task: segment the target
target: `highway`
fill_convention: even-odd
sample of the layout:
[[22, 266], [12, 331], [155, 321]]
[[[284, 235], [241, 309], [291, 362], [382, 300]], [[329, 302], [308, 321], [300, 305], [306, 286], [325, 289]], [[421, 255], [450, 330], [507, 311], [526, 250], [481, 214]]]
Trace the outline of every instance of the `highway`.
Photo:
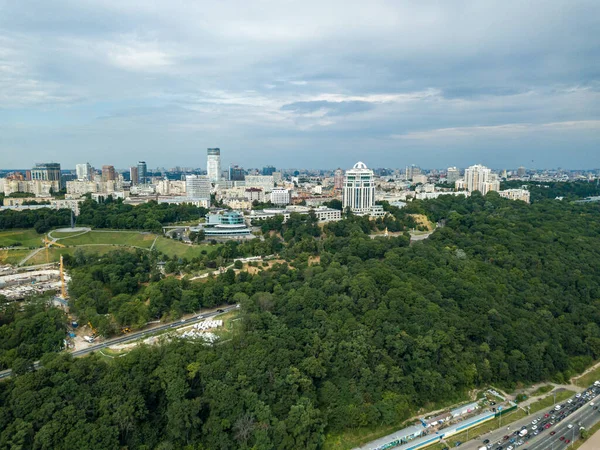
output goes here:
[[[569, 404], [567, 400], [561, 404], [561, 408], [557, 411], [554, 406], [545, 409], [478, 438], [464, 443], [460, 448], [467, 450], [480, 449], [483, 445], [482, 440], [487, 439], [491, 442], [487, 447], [492, 450], [506, 450], [510, 448], [516, 450], [560, 450], [569, 448], [573, 441], [578, 440], [580, 423], [584, 428], [589, 429], [600, 420], [600, 413], [598, 409], [594, 409], [600, 402], [600, 387], [591, 387], [586, 391], [590, 393], [586, 398], [585, 393], [580, 398], [572, 397]], [[518, 437], [514, 434], [522, 429], [527, 429], [527, 435], [523, 437]], [[503, 438], [509, 436], [508, 440]], [[538, 435], [533, 434], [537, 431]]]
[[[81, 350], [71, 352], [72, 357], [79, 357], [84, 356], [92, 352], [100, 350], [111, 346], [136, 340], [165, 330], [174, 329], [202, 321], [219, 315], [237, 309], [237, 305], [231, 305], [212, 312], [200, 313], [199, 315], [186, 319], [182, 319], [178, 321], [164, 324], [145, 330], [130, 333], [126, 335], [110, 339]], [[12, 370], [10, 369], [0, 372], [0, 379], [6, 378], [12, 376]], [[35, 362], [33, 367], [37, 370], [40, 366], [39, 362]]]

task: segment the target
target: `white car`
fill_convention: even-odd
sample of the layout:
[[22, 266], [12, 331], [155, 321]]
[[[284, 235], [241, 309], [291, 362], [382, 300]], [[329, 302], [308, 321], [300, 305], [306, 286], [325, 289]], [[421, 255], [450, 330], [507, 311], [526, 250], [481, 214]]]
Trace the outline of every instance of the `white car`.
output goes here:
[[531, 428], [532, 430], [536, 430], [537, 429], [537, 425], [533, 425]]
[[532, 425], [536, 425], [538, 421], [537, 420], [538, 419], [533, 420], [531, 423]]
[[581, 396], [580, 392], [579, 394], [578, 392], [575, 397], [578, 398], [582, 397]]
[[568, 426], [568, 429], [572, 429], [573, 427], [572, 423], [571, 425], [570, 423]]

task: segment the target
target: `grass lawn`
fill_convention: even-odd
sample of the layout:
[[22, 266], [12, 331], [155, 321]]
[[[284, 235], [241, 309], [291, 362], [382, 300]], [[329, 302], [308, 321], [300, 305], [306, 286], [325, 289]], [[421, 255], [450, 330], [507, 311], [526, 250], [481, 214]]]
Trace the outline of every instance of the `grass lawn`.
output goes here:
[[71, 231], [65, 232], [51, 231], [52, 237], [62, 239], [67, 238], [71, 236], [75, 236], [80, 235], [85, 233], [86, 232], [79, 230], [81, 231]]
[[20, 242], [20, 246], [27, 247], [42, 247], [43, 245], [42, 241], [43, 235], [39, 234], [33, 229], [14, 229], [0, 232], [0, 247], [4, 247], [13, 245]]
[[[537, 401], [531, 404], [530, 413], [534, 413], [550, 406], [554, 404], [554, 395], [550, 395], [543, 399]], [[570, 390], [564, 390], [556, 392], [556, 402], [557, 404], [569, 398], [575, 394], [575, 392]]]
[[547, 393], [553, 390], [553, 386], [551, 385], [540, 386], [537, 390], [529, 394], [529, 397], [539, 396]]
[[12, 250], [0, 250], [0, 263], [5, 264], [9, 264], [16, 265], [32, 251], [28, 249], [16, 249]]
[[[150, 233], [144, 233], [128, 231], [90, 231], [90, 232], [77, 236], [61, 239], [58, 243], [69, 246], [75, 246], [95, 244], [96, 245], [110, 245], [133, 246], [145, 248], [150, 248], [156, 236]], [[60, 233], [53, 234], [58, 238]]]
[[159, 235], [154, 248], [170, 257], [176, 255], [182, 258], [192, 259], [194, 257], [202, 255], [202, 251], [209, 253], [216, 248], [218, 244], [214, 246], [208, 245], [191, 245], [185, 244], [179, 241], [160, 236]]
[[586, 388], [593, 384], [595, 381], [600, 380], [600, 367], [597, 368], [589, 372], [577, 379], [575, 383], [576, 385], [581, 387]]
[[215, 329], [215, 333], [220, 337], [230, 337], [230, 334], [240, 329], [241, 325], [241, 321], [239, 319], [239, 310], [235, 310], [215, 317], [211, 320], [223, 320], [223, 327]]

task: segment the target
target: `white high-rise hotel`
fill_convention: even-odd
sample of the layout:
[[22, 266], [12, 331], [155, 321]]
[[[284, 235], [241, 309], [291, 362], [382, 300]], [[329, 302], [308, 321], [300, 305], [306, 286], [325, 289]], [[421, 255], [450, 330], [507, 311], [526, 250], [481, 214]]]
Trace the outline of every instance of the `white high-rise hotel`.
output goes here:
[[351, 211], [356, 214], [369, 214], [375, 202], [375, 185], [373, 179], [374, 175], [372, 170], [368, 169], [366, 165], [362, 162], [357, 162], [352, 169], [346, 171], [342, 191], [342, 204], [344, 209], [350, 207]]
[[210, 182], [217, 183], [220, 179], [221, 173], [220, 148], [207, 148], [207, 174]]

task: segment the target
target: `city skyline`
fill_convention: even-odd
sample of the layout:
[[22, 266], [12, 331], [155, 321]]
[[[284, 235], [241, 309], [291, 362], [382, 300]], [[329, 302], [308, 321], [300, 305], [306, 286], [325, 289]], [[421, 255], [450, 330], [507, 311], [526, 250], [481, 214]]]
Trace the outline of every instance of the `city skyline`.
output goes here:
[[600, 166], [600, 79], [597, 66], [600, 4], [588, 1], [504, 2], [457, 2], [446, 4], [383, 1], [365, 2], [230, 3], [176, 2], [127, 3], [110, 0], [103, 2], [43, 2], [32, 15], [30, 5], [4, 1], [0, 7], [0, 148], [2, 167], [28, 167], [33, 162], [58, 160], [67, 168], [89, 160], [97, 167], [107, 163], [126, 168], [141, 160], [152, 161], [151, 166], [169, 166], [174, 157], [181, 164], [203, 167], [203, 151], [217, 145], [229, 156], [223, 161], [249, 167], [253, 161], [278, 167], [350, 167], [359, 159], [369, 160], [369, 167], [401, 166], [409, 162], [425, 167], [467, 166], [477, 161], [489, 167], [587, 168]]

